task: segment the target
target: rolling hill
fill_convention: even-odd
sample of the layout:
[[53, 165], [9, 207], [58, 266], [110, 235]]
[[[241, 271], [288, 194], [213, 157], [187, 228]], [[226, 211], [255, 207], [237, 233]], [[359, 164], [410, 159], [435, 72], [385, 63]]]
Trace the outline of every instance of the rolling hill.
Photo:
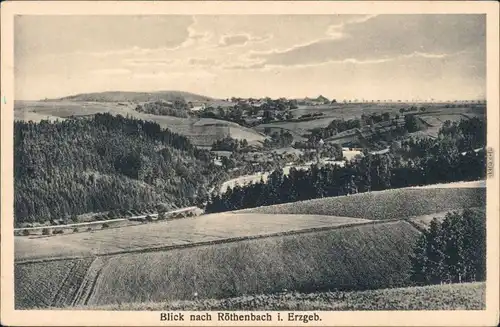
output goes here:
[[[486, 189], [476, 182], [469, 182], [469, 187], [460, 187], [457, 182], [454, 187], [429, 186], [420, 188], [414, 187], [373, 192], [361, 193], [353, 195], [316, 199], [241, 210], [236, 212], [249, 213], [274, 214], [298, 214], [346, 216], [351, 217], [377, 220], [392, 219], [401, 219], [424, 215], [451, 210], [456, 210], [473, 207], [481, 207], [486, 205]], [[408, 206], [409, 202], [413, 205]]]
[[164, 91], [142, 92], [107, 91], [109, 92], [87, 93], [80, 94], [49, 100], [52, 101], [63, 101], [106, 102], [145, 102], [161, 100], [168, 101], [173, 101], [182, 99], [187, 102], [200, 101], [210, 101], [215, 99], [205, 96], [183, 91]]

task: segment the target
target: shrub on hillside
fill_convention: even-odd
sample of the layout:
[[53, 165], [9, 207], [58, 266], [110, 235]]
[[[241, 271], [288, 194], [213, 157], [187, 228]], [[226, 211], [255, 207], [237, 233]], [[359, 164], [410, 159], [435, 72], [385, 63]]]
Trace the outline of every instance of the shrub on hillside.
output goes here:
[[42, 235], [49, 235], [50, 234], [50, 230], [47, 228], [43, 228], [42, 231]]
[[109, 228], [109, 224], [105, 223], [103, 223], [102, 226], [103, 229], [108, 228]]
[[31, 233], [27, 230], [23, 230], [23, 236], [29, 236], [30, 234]]

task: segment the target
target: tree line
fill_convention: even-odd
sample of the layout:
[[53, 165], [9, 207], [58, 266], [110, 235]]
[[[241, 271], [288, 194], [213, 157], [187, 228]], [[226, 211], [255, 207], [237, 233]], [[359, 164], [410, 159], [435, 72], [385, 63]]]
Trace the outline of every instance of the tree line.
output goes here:
[[248, 151], [248, 147], [249, 145], [247, 140], [245, 139], [240, 140], [232, 138], [233, 137], [227, 136], [223, 138], [215, 141], [214, 141], [211, 148], [212, 151], [229, 151], [233, 152], [244, 151]]
[[412, 263], [411, 280], [418, 285], [481, 281], [485, 280], [486, 270], [486, 221], [484, 209], [480, 210], [467, 209], [462, 212], [447, 213], [442, 223], [434, 217], [428, 229], [424, 230], [415, 247], [414, 253], [410, 258]]
[[163, 101], [157, 101], [140, 104], [136, 106], [135, 110], [139, 112], [143, 112], [148, 114], [170, 116], [185, 118], [188, 118], [189, 116], [188, 106], [184, 100], [176, 100], [172, 103], [168, 103]]
[[153, 205], [159, 203], [168, 203], [172, 206], [184, 206], [204, 202], [208, 196], [208, 189], [227, 177], [222, 169], [212, 163], [212, 156], [208, 151], [195, 148], [186, 137], [161, 128], [157, 123], [107, 114], [98, 114], [90, 118], [69, 119], [55, 122], [43, 121], [39, 123], [27, 122], [14, 122], [14, 176], [15, 198], [15, 225], [25, 222], [43, 222], [84, 213], [105, 211], [117, 209], [132, 209], [145, 205]]
[[[388, 154], [378, 155], [370, 154], [366, 151], [362, 157], [346, 163], [343, 167], [336, 165], [326, 165], [322, 167], [313, 164], [309, 170], [291, 169], [288, 175], [284, 175], [282, 169], [277, 169], [264, 181], [254, 184], [242, 186], [238, 185], [222, 194], [215, 194], [205, 207], [208, 212], [217, 212], [312, 199], [394, 188], [469, 180], [477, 180], [485, 177], [485, 150], [473, 151], [486, 137], [483, 123], [472, 120], [448, 124], [442, 128], [438, 138], [411, 139], [391, 148]], [[448, 133], [448, 125], [453, 126], [461, 132]], [[483, 132], [482, 136], [470, 135]]]

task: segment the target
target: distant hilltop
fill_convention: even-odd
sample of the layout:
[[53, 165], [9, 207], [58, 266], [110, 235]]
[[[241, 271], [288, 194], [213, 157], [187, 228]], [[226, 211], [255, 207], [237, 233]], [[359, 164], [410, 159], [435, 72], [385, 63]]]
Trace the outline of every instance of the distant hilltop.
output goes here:
[[187, 102], [194, 102], [213, 101], [216, 99], [188, 92], [178, 91], [166, 91], [144, 92], [134, 92], [112, 91], [106, 92], [86, 93], [68, 96], [56, 99], [46, 99], [46, 101], [64, 101], [101, 102], [145, 102], [162, 100], [165, 101], [170, 101], [183, 100]]

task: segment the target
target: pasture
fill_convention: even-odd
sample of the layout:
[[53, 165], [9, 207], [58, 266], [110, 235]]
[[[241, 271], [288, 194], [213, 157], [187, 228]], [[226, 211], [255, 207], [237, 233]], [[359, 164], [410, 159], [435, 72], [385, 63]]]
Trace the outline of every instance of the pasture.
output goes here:
[[235, 310], [248, 311], [252, 310], [263, 311], [269, 310], [280, 311], [284, 310], [291, 311], [295, 310], [308, 311], [316, 310], [335, 311], [384, 310], [485, 310], [485, 302], [486, 284], [482, 282], [457, 284], [385, 289], [364, 291], [338, 292], [333, 291], [309, 293], [287, 292], [269, 294], [249, 295], [224, 299], [210, 299], [195, 301], [186, 300], [182, 301], [152, 302], [129, 303], [91, 307], [95, 310], [136, 310], [169, 311], [181, 310], [198, 311]]
[[306, 215], [282, 215], [218, 213], [192, 218], [188, 218], [150, 224], [144, 224], [120, 228], [96, 230], [88, 233], [76, 233], [72, 234], [33, 238], [25, 237], [15, 237], [15, 261], [22, 261], [100, 255], [119, 252], [140, 251], [145, 249], [174, 247], [204, 242], [215, 242], [233, 238], [240, 238], [290, 232], [306, 229], [335, 227], [347, 224], [366, 223], [370, 220], [345, 217], [341, 217]]
[[[486, 189], [482, 187], [454, 187], [443, 188], [437, 187], [406, 188], [356, 194], [352, 195], [317, 199], [242, 210], [237, 212], [247, 213], [274, 214], [300, 214], [344, 216], [376, 220], [393, 219], [402, 219], [445, 211], [474, 207], [484, 207], [486, 203]], [[472, 185], [477, 185], [473, 181]]]

